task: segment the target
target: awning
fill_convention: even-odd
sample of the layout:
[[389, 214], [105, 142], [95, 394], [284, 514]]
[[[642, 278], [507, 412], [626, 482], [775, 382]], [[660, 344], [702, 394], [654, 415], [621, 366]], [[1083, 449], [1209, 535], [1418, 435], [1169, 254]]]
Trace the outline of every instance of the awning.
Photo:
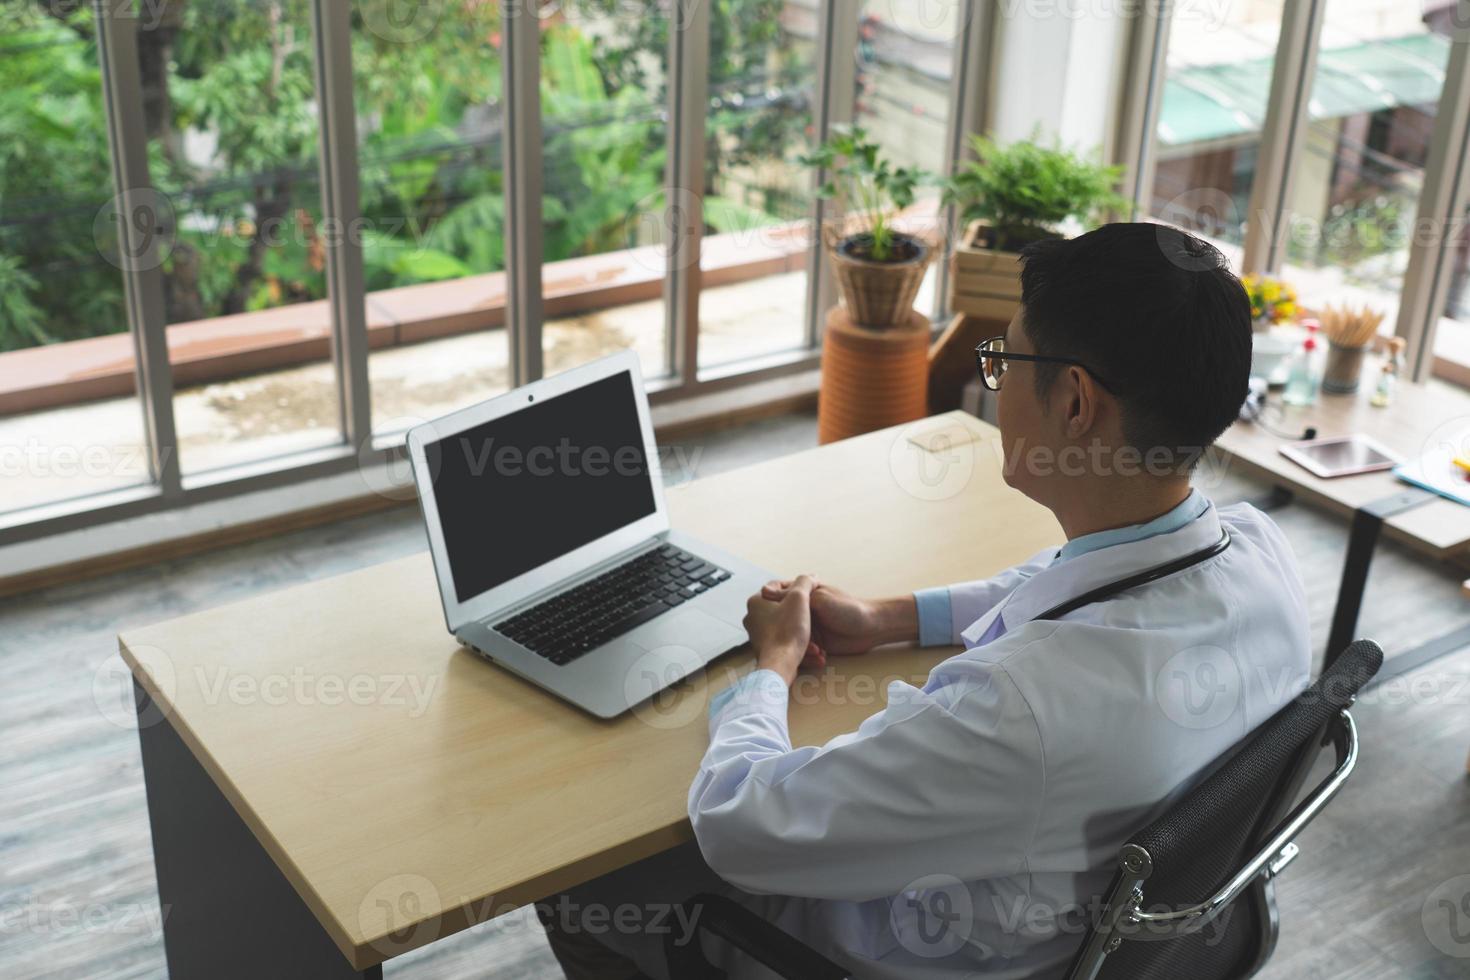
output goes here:
[[[1403, 105], [1411, 106], [1433, 104], [1440, 98], [1450, 46], [1449, 39], [1439, 34], [1423, 33], [1397, 38], [1383, 39], [1320, 52], [1310, 105], [1311, 119], [1323, 119], [1343, 117]], [[1172, 73], [1166, 80], [1158, 130], [1161, 143], [1174, 146], [1258, 132], [1263, 123], [1271, 79], [1272, 59], [1253, 60], [1187, 68]]]

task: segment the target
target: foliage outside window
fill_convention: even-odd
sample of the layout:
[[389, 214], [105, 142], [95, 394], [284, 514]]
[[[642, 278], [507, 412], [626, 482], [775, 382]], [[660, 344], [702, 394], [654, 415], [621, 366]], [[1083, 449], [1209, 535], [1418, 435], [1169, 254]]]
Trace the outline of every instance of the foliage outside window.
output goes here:
[[[161, 19], [136, 18], [152, 180], [172, 208], [173, 239], [162, 271], [169, 323], [265, 309], [325, 297], [325, 252], [317, 161], [317, 114], [308, 0], [181, 0], [159, 8]], [[503, 269], [503, 174], [500, 167], [500, 4], [494, 0], [433, 0], [436, 27], [411, 43], [375, 30], [392, 0], [364, 0], [353, 5], [352, 49], [361, 169], [362, 241], [367, 289], [376, 290]], [[122, 281], [115, 267], [92, 261], [85, 277], [35, 275], [97, 254], [91, 225], [97, 204], [69, 199], [67, 189], [109, 187], [108, 148], [94, 137], [105, 130], [91, 6], [31, 1], [0, 16], [0, 286], [0, 350], [127, 330], [120, 318]], [[575, 164], [548, 172], [543, 202], [546, 261], [639, 245], [638, 206], [661, 201], [663, 91], [647, 69], [668, 47], [667, 18], [632, 17], [618, 0], [570, 0], [542, 23], [542, 84], [547, 157]], [[772, 49], [784, 0], [718, 0], [712, 21], [713, 91], [705, 190], [710, 231], [735, 230], [792, 218], [789, 187], [759, 187], [758, 161], [784, 158], [810, 120], [810, 110]], [[731, 174], [741, 174], [752, 183], [729, 197]]]

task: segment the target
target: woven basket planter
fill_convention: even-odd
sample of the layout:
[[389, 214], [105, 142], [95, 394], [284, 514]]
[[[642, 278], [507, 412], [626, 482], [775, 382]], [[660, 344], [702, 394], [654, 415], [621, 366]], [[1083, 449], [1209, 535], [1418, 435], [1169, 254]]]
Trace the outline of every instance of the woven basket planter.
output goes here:
[[950, 308], [953, 312], [986, 319], [1010, 321], [1019, 307], [1021, 296], [1019, 254], [985, 248], [981, 243], [988, 237], [988, 229], [983, 222], [976, 221], [971, 223], [951, 254]]
[[911, 308], [900, 325], [876, 331], [854, 323], [847, 309], [838, 305], [828, 312], [823, 348], [818, 414], [819, 442], [826, 443], [886, 427], [923, 418], [927, 415], [930, 327], [928, 319]]
[[905, 323], [933, 255], [933, 249], [919, 238], [901, 233], [894, 234], [895, 246], [908, 250], [912, 256], [900, 262], [876, 262], [861, 257], [853, 248], [862, 236], [838, 237], [826, 231], [828, 253], [841, 294], [854, 323], [873, 329], [884, 329]]

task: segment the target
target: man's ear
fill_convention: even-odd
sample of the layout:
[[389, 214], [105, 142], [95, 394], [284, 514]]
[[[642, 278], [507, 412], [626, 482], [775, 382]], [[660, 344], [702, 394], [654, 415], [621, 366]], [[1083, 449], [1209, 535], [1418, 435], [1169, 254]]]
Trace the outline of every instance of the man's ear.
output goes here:
[[1064, 378], [1064, 383], [1058, 386], [1065, 391], [1066, 401], [1064, 417], [1067, 437], [1074, 439], [1080, 439], [1092, 431], [1096, 423], [1099, 410], [1098, 400], [1100, 395], [1096, 384], [1090, 374], [1077, 366], [1068, 366]]

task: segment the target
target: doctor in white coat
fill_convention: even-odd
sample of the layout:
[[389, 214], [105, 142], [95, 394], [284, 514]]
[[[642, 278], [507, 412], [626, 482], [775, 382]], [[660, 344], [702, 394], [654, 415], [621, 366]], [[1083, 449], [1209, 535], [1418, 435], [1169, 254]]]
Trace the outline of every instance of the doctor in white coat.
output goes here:
[[[1246, 504], [1218, 508], [1189, 485], [1192, 464], [1232, 420], [1245, 395], [1251, 348], [1249, 301], [1218, 250], [1182, 232], [1150, 224], [1116, 224], [1073, 239], [1042, 242], [1023, 251], [1023, 306], [1002, 337], [981, 346], [982, 375], [996, 393], [1008, 484], [1054, 511], [1068, 540], [993, 578], [889, 599], [858, 599], [811, 575], [771, 584], [751, 601], [747, 622], [758, 669], [710, 702], [709, 744], [687, 800], [698, 846], [677, 849], [549, 899], [538, 907], [556, 954], [571, 979], [667, 977], [661, 949], [666, 930], [687, 928], [667, 908], [701, 890], [727, 893], [864, 978], [1049, 978], [1061, 976], [1111, 878], [1119, 846], [1308, 683], [1309, 643], [1304, 593], [1289, 546], [1270, 519]], [[922, 688], [895, 681], [883, 709], [850, 733], [819, 746], [793, 746], [787, 727], [788, 692], [799, 668], [894, 641], [964, 647], [933, 669]], [[707, 942], [709, 953], [736, 977], [769, 975], [735, 951]], [[1130, 587], [1129, 578], [1172, 563], [1174, 572]], [[936, 541], [934, 548], [984, 544]]]

